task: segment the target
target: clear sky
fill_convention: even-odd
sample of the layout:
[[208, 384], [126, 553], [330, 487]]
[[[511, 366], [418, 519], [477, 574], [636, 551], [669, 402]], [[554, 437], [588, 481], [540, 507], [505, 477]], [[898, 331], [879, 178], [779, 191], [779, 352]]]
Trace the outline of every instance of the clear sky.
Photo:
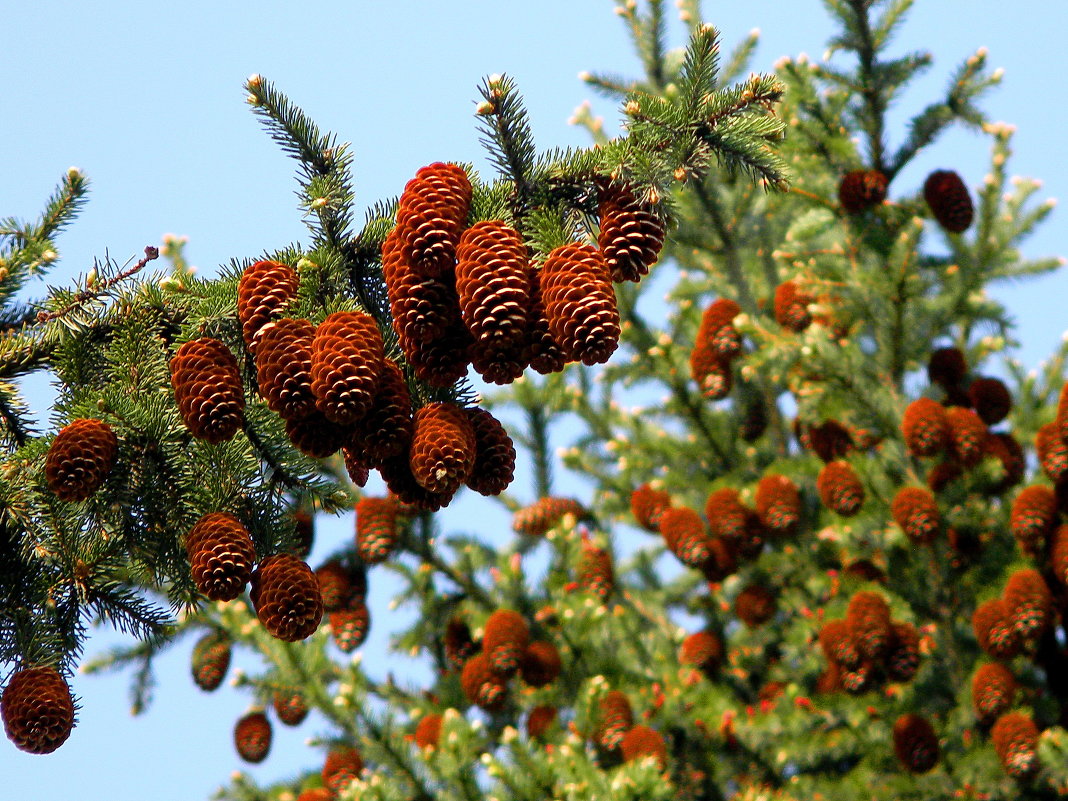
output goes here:
[[[585, 98], [612, 121], [615, 111], [575, 78], [581, 70], [635, 74], [636, 60], [610, 0], [395, 2], [243, 3], [61, 2], [4, 3], [5, 42], [0, 51], [4, 118], [0, 128], [0, 216], [32, 217], [69, 165], [81, 167], [92, 181], [91, 200], [79, 221], [59, 239], [61, 277], [88, 270], [94, 256], [125, 261], [169, 232], [189, 236], [188, 257], [206, 273], [229, 261], [307, 239], [295, 202], [291, 163], [264, 134], [243, 100], [242, 81], [256, 71], [273, 81], [322, 126], [354, 144], [356, 188], [362, 207], [398, 192], [420, 166], [436, 160], [472, 161], [488, 174], [472, 119], [477, 84], [483, 75], [504, 71], [517, 77], [542, 148], [588, 142], [583, 132], [566, 124], [574, 107]], [[195, 690], [188, 673], [190, 643], [181, 643], [161, 659], [156, 705], [143, 717], [128, 716], [127, 676], [77, 677], [74, 688], [81, 699], [80, 723], [68, 743], [50, 757], [29, 757], [0, 741], [0, 797], [42, 801], [72, 797], [120, 801], [206, 798], [240, 764], [231, 744], [231, 727], [249, 699], [226, 686], [210, 696]], [[1043, 198], [1068, 195], [1068, 163], [1062, 157], [1063, 94], [1059, 82], [1068, 67], [1062, 32], [1068, 28], [1068, 3], [1023, 2], [1006, 7], [991, 0], [921, 0], [896, 39], [900, 50], [930, 49], [937, 63], [897, 110], [901, 121], [944, 89], [951, 69], [981, 45], [989, 48], [991, 65], [1005, 67], [1005, 80], [984, 105], [992, 117], [1019, 125], [1011, 172], [1044, 179]], [[819, 59], [831, 27], [819, 0], [706, 2], [706, 17], [721, 28], [726, 49], [756, 27], [763, 41], [752, 68], [766, 71], [779, 56], [804, 52]], [[1036, 364], [1065, 331], [1068, 279], [1061, 274], [997, 292], [1017, 315], [1025, 363]], [[930, 168], [955, 168], [973, 188], [988, 170], [988, 144], [975, 134], [955, 132], [925, 153], [916, 170], [897, 179], [902, 192], [919, 185]], [[274, 752], [253, 774], [265, 782], [318, 764], [319, 754], [303, 745], [318, 727], [311, 719], [296, 731], [276, 726]], [[363, 658], [380, 671], [398, 662], [384, 651], [392, 613], [381, 591], [372, 600], [373, 634]], [[1060, 209], [1025, 249], [1030, 257], [1065, 253]], [[351, 535], [352, 516], [320, 526], [320, 555]], [[463, 502], [449, 512], [451, 525], [464, 526], [475, 504]], [[88, 644], [89, 656], [117, 638], [101, 636]]]

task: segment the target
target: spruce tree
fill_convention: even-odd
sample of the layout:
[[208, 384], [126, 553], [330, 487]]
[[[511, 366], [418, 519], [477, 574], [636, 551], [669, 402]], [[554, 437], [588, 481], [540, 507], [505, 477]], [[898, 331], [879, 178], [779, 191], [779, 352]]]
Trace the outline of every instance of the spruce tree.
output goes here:
[[[950, 73], [947, 90], [899, 131], [887, 113], [930, 56], [889, 56], [888, 43], [911, 1], [829, 0], [837, 30], [828, 62], [783, 59], [773, 75], [743, 75], [754, 39], [722, 58], [717, 34], [694, 2], [679, 3], [690, 41], [672, 48], [663, 2], [618, 4], [644, 68], [640, 77], [589, 74], [588, 83], [619, 103], [627, 125], [614, 139], [587, 113], [590, 148], [539, 150], [518, 86], [507, 76], [488, 76], [478, 89], [476, 124], [497, 175], [480, 177], [469, 165], [431, 161], [397, 195], [361, 210], [350, 175], [351, 153], [265, 77], [248, 79], [248, 103], [296, 167], [310, 241], [235, 259], [214, 279], [193, 276], [175, 242], [155, 274], [156, 249], [131, 265], [106, 264], [32, 304], [17, 301], [20, 288], [54, 261], [53, 240], [85, 200], [85, 176], [69, 172], [37, 221], [1, 223], [0, 424], [7, 452], [0, 475], [0, 644], [5, 732], [18, 748], [44, 754], [78, 733], [64, 677], [79, 663], [89, 624], [104, 621], [134, 635], [136, 643], [89, 660], [88, 670], [131, 668], [136, 710], [148, 705], [154, 656], [176, 641], [190, 649], [194, 682], [205, 692], [220, 687], [235, 649], [259, 655], [262, 667], [234, 681], [258, 706], [233, 724], [237, 756], [252, 764], [269, 758], [272, 725], [300, 725], [311, 708], [329, 723], [315, 734], [305, 774], [266, 788], [239, 773], [219, 799], [465, 799], [1052, 798], [1068, 792], [1068, 524], [1061, 523], [1068, 467], [1068, 402], [1062, 349], [1034, 376], [1013, 360], [1013, 319], [983, 291], [991, 282], [1050, 272], [1060, 261], [1022, 259], [1018, 245], [1049, 213], [1033, 181], [1008, 181], [1012, 129], [985, 119], [980, 96], [998, 81], [980, 51]], [[386, 571], [402, 583], [394, 603], [417, 613], [392, 644], [433, 666], [431, 683], [413, 687], [359, 653], [371, 622], [365, 600]], [[908, 186], [901, 174], [953, 124], [989, 137], [991, 172], [981, 188], [968, 188], [951, 164]], [[513, 531], [451, 530], [440, 514], [458, 492], [482, 494], [510, 514]], [[12, 379], [44, 369], [61, 382], [51, 431], [40, 431]], [[355, 535], [320, 565], [306, 564], [317, 518], [355, 508]]]

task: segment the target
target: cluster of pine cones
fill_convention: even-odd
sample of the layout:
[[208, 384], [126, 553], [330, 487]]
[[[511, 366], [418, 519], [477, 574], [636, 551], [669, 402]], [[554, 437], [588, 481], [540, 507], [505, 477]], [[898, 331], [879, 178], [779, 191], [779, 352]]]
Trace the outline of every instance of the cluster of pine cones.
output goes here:
[[[971, 225], [974, 215], [974, 209], [968, 190], [958, 173], [948, 170], [937, 170], [927, 176], [923, 189], [924, 198], [932, 215], [945, 230], [959, 235]], [[855, 170], [845, 174], [840, 181], [838, 196], [840, 206], [847, 215], [858, 215], [885, 202], [889, 182], [886, 175], [877, 170]]]
[[636, 724], [633, 709], [626, 694], [618, 690], [609, 690], [598, 700], [593, 741], [600, 763], [606, 767], [623, 762], [629, 762], [652, 756], [657, 760], [660, 770], [665, 770], [668, 756], [666, 741], [661, 733], [644, 724]]

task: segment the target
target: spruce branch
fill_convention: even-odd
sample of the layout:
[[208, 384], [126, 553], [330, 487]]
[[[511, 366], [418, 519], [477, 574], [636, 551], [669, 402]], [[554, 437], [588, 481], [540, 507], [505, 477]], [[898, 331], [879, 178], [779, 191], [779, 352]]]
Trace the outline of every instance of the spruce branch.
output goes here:
[[475, 109], [482, 134], [480, 141], [487, 150], [491, 161], [503, 177], [511, 181], [514, 187], [510, 203], [513, 219], [520, 224], [533, 204], [535, 158], [537, 152], [528, 116], [513, 78], [506, 75], [495, 75], [484, 79], [478, 88], [483, 100]]
[[129, 279], [145, 267], [149, 262], [158, 258], [159, 252], [155, 246], [146, 246], [144, 250], [145, 256], [129, 267], [112, 276], [97, 280], [90, 286], [78, 293], [62, 308], [50, 311], [39, 311], [36, 317], [36, 323], [43, 324], [72, 315], [79, 311], [85, 306], [93, 302], [98, 301], [109, 293], [112, 288]]

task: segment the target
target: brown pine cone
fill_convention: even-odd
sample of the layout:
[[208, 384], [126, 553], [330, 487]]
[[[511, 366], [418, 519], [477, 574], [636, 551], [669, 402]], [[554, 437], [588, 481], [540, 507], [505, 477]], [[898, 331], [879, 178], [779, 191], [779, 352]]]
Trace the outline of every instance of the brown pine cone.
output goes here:
[[493, 670], [488, 654], [484, 651], [471, 657], [464, 663], [461, 675], [461, 686], [465, 695], [470, 702], [488, 711], [497, 711], [504, 707], [507, 700], [507, 687], [505, 678]]
[[883, 658], [891, 645], [893, 633], [889, 606], [881, 595], [870, 591], [859, 591], [850, 599], [845, 620], [851, 640], [855, 643], [862, 658], [873, 660], [879, 660]]
[[357, 503], [355, 508], [356, 518], [356, 549], [362, 561], [369, 565], [381, 563], [389, 556], [397, 545], [398, 537], [397, 504], [393, 498], [363, 497]]
[[513, 480], [516, 454], [512, 441], [501, 423], [490, 412], [478, 407], [466, 407], [464, 411], [473, 427], [475, 459], [466, 483], [469, 488], [485, 496], [496, 496], [505, 490]]
[[34, 754], [52, 753], [68, 739], [75, 723], [74, 702], [67, 683], [53, 667], [42, 666], [17, 670], [11, 677], [0, 698], [0, 712], [6, 736], [19, 750]]
[[606, 362], [618, 346], [620, 331], [620, 318], [608, 268], [600, 251], [588, 245], [571, 243], [552, 250], [543, 266], [540, 278], [540, 286], [550, 332], [569, 360], [580, 361], [588, 366]]
[[361, 488], [365, 487], [370, 474], [369, 458], [360, 448], [354, 446], [351, 440], [349, 444], [341, 449], [347, 473], [354, 485]]
[[839, 187], [839, 201], [842, 208], [847, 214], [855, 215], [881, 204], [886, 198], [888, 179], [883, 173], [877, 170], [855, 170], [845, 174], [841, 180]]
[[968, 388], [968, 396], [975, 411], [985, 424], [992, 426], [998, 424], [1006, 418], [1012, 407], [1012, 397], [1005, 383], [997, 378], [980, 376], [973, 379]]
[[865, 499], [864, 486], [852, 466], [847, 462], [839, 460], [830, 462], [824, 465], [817, 477], [817, 490], [822, 503], [829, 509], [844, 517], [849, 517], [858, 513]]
[[439, 742], [443, 720], [443, 716], [438, 713], [430, 713], [425, 715], [420, 719], [413, 736], [414, 741], [419, 748], [424, 749], [437, 746]]
[[531, 709], [527, 719], [526, 728], [528, 736], [535, 740], [539, 740], [545, 737], [549, 729], [556, 720], [558, 713], [556, 706], [544, 705], [540, 705]]
[[546, 686], [554, 681], [560, 674], [562, 670], [562, 661], [558, 650], [551, 642], [540, 640], [530, 642], [520, 658], [519, 667], [519, 672], [522, 679], [527, 685], [537, 688]]
[[851, 628], [844, 619], [834, 619], [825, 622], [818, 634], [819, 643], [827, 659], [831, 662], [849, 670], [859, 667], [862, 661], [862, 656], [858, 647], [852, 636]]
[[244, 340], [250, 352], [256, 355], [261, 329], [270, 319], [284, 311], [296, 298], [299, 287], [299, 276], [290, 266], [272, 261], [264, 260], [255, 262], [244, 270], [238, 284], [237, 310]]
[[425, 343], [414, 343], [407, 340], [399, 341], [405, 356], [416, 378], [435, 387], [449, 387], [466, 376], [471, 356], [472, 344], [470, 334], [461, 324], [457, 324], [447, 329], [435, 340]]
[[684, 564], [690, 567], [699, 568], [708, 560], [711, 554], [709, 542], [710, 538], [703, 521], [697, 512], [686, 507], [673, 507], [663, 511], [660, 517], [660, 531], [669, 550]]
[[610, 690], [600, 700], [598, 706], [598, 724], [595, 736], [596, 743], [601, 747], [609, 751], [613, 751], [619, 748], [625, 734], [634, 724], [634, 715], [627, 696], [619, 690]]
[[943, 452], [950, 443], [950, 429], [945, 407], [933, 399], [922, 397], [909, 404], [903, 416], [901, 428], [905, 444], [911, 454], [920, 457], [934, 456]]
[[661, 516], [665, 510], [671, 507], [671, 501], [669, 493], [663, 490], [658, 490], [645, 483], [632, 491], [630, 499], [631, 512], [640, 526], [646, 530], [655, 533], [659, 533], [659, 523]]
[[231, 351], [220, 341], [205, 337], [183, 343], [170, 361], [171, 378], [180, 415], [193, 436], [213, 444], [231, 439], [242, 426], [245, 403], [241, 378], [236, 359]]
[[474, 428], [465, 409], [455, 403], [443, 402], [433, 402], [422, 407], [416, 412], [412, 441], [409, 453], [411, 472], [418, 484], [431, 493], [452, 495], [469, 477], [475, 464], [476, 450], [476, 441]]
[[386, 237], [382, 247], [382, 268], [391, 310], [392, 324], [403, 348], [407, 349], [421, 343], [428, 343], [441, 336], [448, 330], [463, 325], [453, 270], [449, 269], [434, 278], [417, 273], [404, 258], [400, 229], [395, 229]]
[[462, 318], [476, 343], [491, 343], [499, 346], [524, 345], [527, 338], [527, 317], [530, 305], [530, 289], [529, 254], [520, 234], [499, 220], [481, 221], [463, 232], [457, 248], [456, 286]]
[[927, 367], [928, 377], [931, 382], [938, 384], [947, 391], [959, 387], [963, 381], [968, 371], [968, 366], [964, 355], [960, 349], [953, 347], [944, 347], [933, 350], [930, 356]]
[[307, 702], [301, 690], [296, 687], [279, 687], [272, 693], [272, 705], [279, 720], [287, 726], [297, 726], [305, 719], [309, 711]]
[[643, 724], [632, 726], [624, 735], [620, 744], [624, 762], [630, 762], [646, 758], [651, 756], [656, 758], [659, 770], [663, 771], [666, 767], [668, 751], [664, 738], [659, 732]]
[[262, 560], [252, 576], [250, 596], [258, 618], [272, 636], [287, 642], [303, 640], [315, 632], [323, 616], [323, 601], [315, 575], [306, 563], [289, 554], [275, 554]]
[[720, 297], [704, 310], [695, 341], [695, 349], [707, 349], [721, 359], [730, 360], [737, 356], [741, 348], [741, 336], [733, 324], [734, 318], [740, 314], [741, 310], [738, 304], [732, 300]]
[[999, 717], [992, 728], [991, 736], [997, 756], [1007, 774], [1016, 778], [1021, 778], [1029, 774], [1038, 767], [1037, 751], [1039, 735], [1038, 728], [1030, 717], [1020, 712], [1009, 712]]
[[331, 313], [317, 328], [311, 345], [312, 373], [312, 390], [316, 397], [318, 410], [329, 420], [340, 425], [352, 425], [361, 419], [371, 407], [376, 395], [385, 360], [383, 339], [375, 321], [370, 315], [356, 311]]
[[898, 490], [892, 501], [891, 510], [894, 520], [902, 529], [911, 542], [918, 544], [929, 544], [937, 535], [941, 525], [941, 518], [934, 496], [926, 489], [919, 487], [905, 487]]
[[397, 213], [397, 225], [402, 243], [402, 256], [416, 273], [429, 276], [436, 276], [453, 267], [456, 255], [456, 248], [467, 219], [473, 189], [466, 173], [455, 165], [437, 162], [420, 169], [414, 179], [408, 182], [400, 198]]
[[846, 457], [855, 447], [853, 436], [849, 429], [836, 420], [829, 419], [817, 425], [806, 425], [795, 419], [795, 430], [802, 446], [812, 451], [825, 463]]
[[378, 468], [383, 480], [391, 493], [397, 497], [401, 503], [410, 506], [416, 511], [436, 511], [449, 505], [454, 493], [436, 493], [428, 490], [419, 484], [413, 473], [408, 454], [402, 454], [388, 460]]
[[789, 478], [780, 474], [768, 474], [758, 482], [754, 497], [754, 502], [757, 515], [764, 526], [772, 532], [779, 535], [791, 533], [801, 519], [801, 501], [798, 488]]
[[603, 601], [607, 600], [614, 590], [614, 570], [610, 554], [583, 538], [582, 545], [582, 551], [578, 568], [578, 577], [579, 585], [586, 591]]
[[85, 500], [98, 490], [116, 463], [118, 451], [118, 441], [114, 432], [107, 423], [92, 418], [80, 418], [74, 420], [58, 432], [49, 449], [45, 462], [45, 476], [50, 489], [60, 500], [76, 502]]
[[900, 762], [912, 773], [920, 774], [929, 772], [938, 762], [940, 755], [940, 748], [938, 738], [928, 720], [915, 714], [905, 714], [898, 718], [893, 727], [893, 738], [895, 752]]
[[491, 341], [483, 342], [476, 341], [471, 343], [469, 350], [471, 365], [484, 381], [500, 385], [510, 384], [521, 376], [529, 364], [530, 351], [528, 342], [499, 344]]
[[364, 643], [368, 635], [370, 626], [370, 613], [365, 601], [361, 598], [356, 598], [345, 608], [329, 613], [330, 630], [335, 643], [339, 649], [346, 653], [350, 653]]
[[1023, 551], [1030, 555], [1038, 555], [1044, 551], [1047, 540], [1052, 533], [1059, 518], [1057, 500], [1054, 490], [1044, 485], [1032, 485], [1022, 489], [1013, 502], [1010, 515], [1009, 527]]
[[337, 452], [351, 437], [351, 428], [329, 421], [322, 413], [315, 411], [309, 417], [298, 420], [287, 420], [285, 427], [286, 433], [293, 445], [304, 454], [314, 458], [326, 458]]
[[540, 499], [533, 504], [517, 511], [513, 517], [513, 531], [529, 536], [542, 536], [561, 521], [564, 516], [570, 514], [582, 519], [587, 513], [581, 503], [574, 499], [549, 496]]
[[713, 536], [708, 539], [709, 559], [699, 567], [707, 582], [714, 583], [722, 581], [737, 570], [739, 554], [733, 542], [722, 536]]
[[269, 408], [286, 420], [298, 420], [310, 416], [316, 410], [316, 399], [312, 389], [311, 366], [311, 347], [316, 327], [306, 319], [283, 318], [263, 326], [258, 334], [259, 341], [256, 354], [257, 378], [260, 393], [264, 398]]
[[1006, 660], [1013, 658], [1019, 652], [1021, 643], [1018, 633], [1014, 627], [1010, 607], [1000, 598], [994, 598], [979, 604], [972, 616], [973, 630], [980, 647], [995, 659]]
[[511, 609], [498, 609], [491, 614], [485, 624], [483, 638], [483, 651], [488, 656], [491, 669], [496, 673], [506, 678], [514, 674], [518, 668], [520, 660], [529, 643], [530, 638], [529, 627], [522, 615]]
[[406, 452], [411, 440], [414, 425], [411, 398], [400, 367], [392, 359], [385, 359], [377, 393], [369, 410], [352, 433], [352, 441], [358, 453], [365, 457], [365, 464], [370, 467], [376, 467], [389, 459]]
[[949, 430], [949, 446], [957, 461], [966, 469], [973, 467], [982, 460], [984, 453], [984, 445], [988, 436], [988, 428], [977, 413], [970, 409], [956, 406], [947, 409], [946, 414]]
[[1068, 524], [1062, 524], [1055, 529], [1051, 539], [1049, 563], [1055, 577], [1061, 584], [1068, 585]]
[[352, 593], [352, 589], [349, 572], [339, 560], [333, 559], [319, 566], [314, 572], [322, 600], [324, 612], [332, 612], [345, 607], [348, 603]]
[[1053, 623], [1055, 616], [1053, 597], [1041, 573], [1033, 569], [1020, 569], [1012, 573], [1007, 580], [1003, 594], [1004, 602], [1014, 629], [1021, 640], [1025, 642], [1037, 642]]
[[199, 591], [213, 601], [229, 601], [241, 595], [251, 577], [255, 558], [255, 549], [248, 529], [234, 516], [224, 511], [203, 515], [185, 537], [185, 547], [192, 577]]
[[749, 627], [754, 628], [764, 624], [776, 615], [777, 603], [776, 595], [765, 586], [758, 584], [750, 584], [743, 589], [735, 599], [734, 606], [735, 613], [739, 619]]
[[657, 261], [665, 239], [666, 227], [662, 218], [647, 204], [637, 200], [629, 187], [602, 182], [598, 185], [600, 230], [598, 237], [598, 245], [610, 270], [613, 281], [639, 281]]
[[230, 638], [223, 632], [211, 632], [200, 638], [194, 646], [191, 659], [191, 670], [194, 681], [201, 690], [211, 692], [219, 687], [227, 672], [231, 661], [232, 645]]
[[546, 375], [561, 371], [568, 361], [566, 354], [559, 343], [552, 335], [546, 313], [541, 289], [542, 273], [532, 265], [529, 269], [530, 277], [530, 304], [528, 320], [528, 328], [529, 340], [522, 360], [529, 364], [539, 374]]
[[331, 798], [336, 798], [354, 780], [360, 777], [364, 764], [361, 756], [355, 748], [347, 746], [339, 746], [331, 749], [326, 758], [321, 773], [323, 784], [331, 794]]
[[702, 630], [689, 635], [684, 639], [679, 652], [679, 664], [696, 667], [706, 674], [713, 674], [722, 663], [726, 653], [724, 644], [719, 635], [707, 630]]
[[245, 761], [251, 763], [258, 763], [263, 761], [269, 753], [272, 739], [272, 726], [263, 711], [254, 711], [242, 717], [235, 725], [233, 736], [236, 749], [240, 757]]
[[801, 290], [796, 281], [786, 281], [777, 286], [774, 296], [774, 316], [779, 325], [796, 333], [804, 331], [812, 323], [812, 317], [807, 307], [814, 302], [814, 298]]
[[703, 347], [699, 343], [690, 353], [689, 361], [691, 376], [698, 386], [704, 396], [711, 400], [721, 400], [727, 397], [733, 387], [733, 372], [730, 360], [720, 356], [713, 348]]
[[975, 673], [971, 686], [973, 706], [977, 718], [984, 723], [991, 721], [1008, 711], [1012, 706], [1017, 688], [1017, 682], [1011, 671], [1002, 664], [995, 662], [982, 665]]
[[459, 618], [454, 617], [450, 619], [446, 625], [443, 641], [443, 648], [447, 662], [455, 670], [461, 670], [465, 662], [479, 650], [479, 646], [474, 641], [469, 627], [466, 622]]
[[972, 222], [974, 211], [969, 193], [960, 176], [955, 171], [937, 170], [928, 175], [924, 184], [924, 198], [934, 217], [943, 228], [950, 232], [959, 234], [966, 230]]
[[888, 678], [892, 681], [899, 682], [907, 682], [912, 680], [919, 668], [920, 658], [920, 638], [918, 630], [912, 624], [897, 622], [893, 622], [891, 642], [885, 657], [884, 667]]
[[1039, 427], [1036, 435], [1035, 446], [1040, 465], [1046, 474], [1054, 484], [1059, 484], [1068, 474], [1068, 445], [1060, 436], [1060, 431], [1055, 421]]

